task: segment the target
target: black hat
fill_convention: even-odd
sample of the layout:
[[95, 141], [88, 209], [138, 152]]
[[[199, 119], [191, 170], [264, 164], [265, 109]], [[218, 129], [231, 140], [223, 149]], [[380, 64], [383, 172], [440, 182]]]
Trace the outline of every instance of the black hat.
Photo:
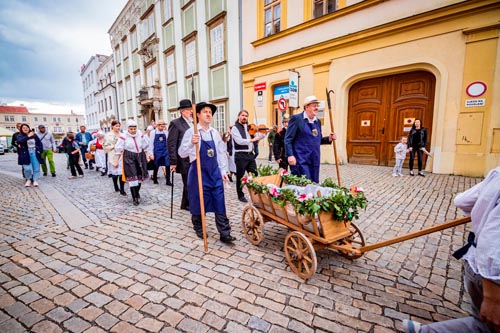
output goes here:
[[215, 105], [209, 103], [203, 102], [199, 102], [201, 103], [196, 104], [196, 113], [200, 113], [201, 110], [206, 107], [210, 107], [210, 108], [212, 111], [212, 115], [216, 114], [217, 108]]
[[177, 110], [191, 108], [192, 106], [192, 104], [190, 100], [188, 99], [184, 99], [180, 101], [179, 106], [177, 109]]
[[42, 125], [42, 124], [38, 126], [39, 129], [44, 128], [45, 128], [45, 125]]

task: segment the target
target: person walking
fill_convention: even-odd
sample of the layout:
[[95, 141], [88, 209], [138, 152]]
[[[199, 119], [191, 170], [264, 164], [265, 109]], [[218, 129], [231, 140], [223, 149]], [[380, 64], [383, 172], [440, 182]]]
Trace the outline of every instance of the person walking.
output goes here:
[[246, 172], [252, 173], [254, 176], [258, 176], [256, 161], [255, 162], [256, 155], [254, 149], [255, 144], [265, 136], [258, 133], [256, 133], [252, 139], [248, 131], [248, 112], [245, 110], [241, 110], [238, 114], [238, 119], [232, 129], [231, 134], [233, 141], [233, 149], [236, 168], [236, 188], [239, 202], [248, 202], [244, 195], [241, 184], [241, 180], [245, 173]]
[[179, 102], [178, 110], [180, 111], [181, 117], [172, 120], [169, 125], [167, 141], [170, 164], [170, 172], [174, 171], [179, 174], [181, 174], [183, 185], [183, 190], [180, 208], [183, 210], [188, 210], [190, 209], [187, 185], [187, 180], [190, 164], [189, 157], [184, 158], [180, 157], [178, 151], [180, 147], [186, 131], [193, 126], [192, 102], [188, 99], [184, 99]]
[[414, 172], [413, 170], [414, 164], [415, 154], [417, 154], [418, 164], [418, 175], [424, 177], [425, 176], [422, 170], [423, 162], [423, 157], [424, 151], [427, 145], [427, 129], [423, 127], [422, 121], [416, 118], [408, 135], [408, 143], [410, 155], [409, 164], [410, 176], [414, 176]]
[[407, 139], [407, 137], [401, 137], [400, 141], [394, 148], [396, 162], [394, 167], [393, 169], [392, 176], [394, 177], [398, 176], [402, 177], [403, 176], [402, 171], [402, 167], [404, 163], [404, 161], [408, 152]]
[[85, 154], [87, 152], [90, 141], [92, 141], [92, 136], [88, 131], [87, 133], [86, 128], [83, 124], [81, 127], [80, 125], [80, 132], [76, 134], [75, 140], [76, 140], [79, 145], [82, 158], [85, 168], [86, 169], [94, 169], [93, 164], [92, 166], [93, 161], [91, 160], [87, 162], [87, 160]]
[[285, 155], [284, 140], [289, 121], [289, 115], [285, 114], [283, 117], [283, 127], [276, 133], [273, 145], [273, 151], [275, 159], [281, 169], [288, 170], [288, 164], [287, 159]]
[[80, 145], [76, 142], [74, 132], [68, 132], [65, 139], [66, 139], [63, 144], [67, 155], [68, 155], [68, 159], [70, 168], [71, 175], [68, 179], [73, 179], [77, 178], [77, 171], [78, 173], [78, 177], [84, 177], [83, 171], [79, 164], [80, 158]]
[[140, 191], [142, 182], [147, 180], [149, 178], [149, 174], [147, 170], [147, 163], [146, 152], [148, 148], [147, 141], [142, 137], [141, 133], [137, 129], [137, 123], [132, 120], [127, 120], [127, 131], [118, 140], [115, 147], [115, 155], [113, 165], [117, 168], [121, 153], [123, 161], [123, 176], [128, 183], [132, 197], [134, 206], [140, 205]]
[[168, 135], [168, 131], [166, 131], [166, 122], [162, 119], [156, 123], [157, 127], [151, 131], [148, 139], [149, 159], [155, 161], [155, 167], [153, 171], [153, 177], [152, 177], [154, 184], [158, 184], [158, 172], [161, 167], [165, 175], [166, 181], [166, 186], [172, 186], [170, 174], [170, 164], [168, 146], [167, 139]]
[[[17, 138], [20, 133], [20, 131], [21, 123], [16, 123], [16, 132], [12, 135], [12, 139], [11, 143], [13, 151], [17, 153], [19, 156], [19, 145], [17, 141]], [[21, 172], [23, 179], [25, 179], [24, 170], [23, 166], [22, 168], [21, 166]]]
[[30, 187], [32, 184], [35, 188], [39, 185], [38, 182], [40, 175], [40, 165], [42, 162], [41, 154], [44, 149], [40, 140], [33, 130], [24, 122], [20, 127], [20, 132], [16, 139], [18, 147], [18, 164], [23, 166], [24, 176], [26, 179], [25, 187]]
[[101, 172], [101, 176], [105, 176], [107, 173], [107, 155], [103, 148], [105, 140], [104, 137], [104, 132], [100, 129], [96, 134], [96, 138], [92, 140], [89, 144], [89, 146], [95, 145], [95, 151], [91, 153], [94, 154], [94, 159], [96, 170]]
[[201, 175], [203, 190], [203, 196], [205, 213], [210, 212], [215, 213], [215, 217], [216, 227], [220, 235], [220, 240], [225, 243], [230, 243], [237, 239], [230, 235], [231, 229], [230, 223], [226, 213], [223, 182], [228, 180], [227, 173], [227, 159], [225, 155], [224, 143], [218, 131], [210, 126], [213, 116], [217, 109], [215, 105], [203, 102], [196, 104], [196, 115], [199, 121], [197, 125], [198, 133], [194, 135], [194, 128], [191, 128], [186, 131], [179, 149], [179, 155], [183, 158], [189, 157], [190, 165], [188, 177], [188, 181], [190, 209], [194, 231], [199, 238], [203, 238], [202, 223], [198, 182], [198, 174], [196, 158], [196, 145], [199, 145], [199, 154], [201, 169]]
[[43, 150], [41, 155], [43, 162], [41, 165], [43, 173], [43, 176], [47, 176], [47, 168], [46, 161], [48, 160], [50, 170], [52, 177], [56, 177], [55, 164], [53, 160], [53, 155], [56, 151], [56, 144], [53, 135], [47, 131], [45, 125], [39, 125], [38, 127], [39, 131], [37, 135], [41, 141], [43, 146]]
[[499, 222], [500, 218], [500, 166], [491, 170], [483, 181], [464, 192], [457, 195], [454, 200], [455, 205], [463, 211], [466, 215], [471, 217], [472, 231], [468, 237], [468, 244], [455, 252], [453, 256], [458, 259], [463, 258], [464, 270], [464, 284], [472, 302], [471, 307], [471, 316], [467, 317], [422, 325], [418, 322], [411, 320], [403, 320], [403, 328], [406, 333], [425, 333], [434, 332], [438, 333], [469, 332], [491, 333], [500, 332], [500, 248], [499, 244], [500, 234]]
[[[115, 192], [120, 192], [120, 195], [125, 196], [127, 195], [124, 189], [125, 183], [122, 178], [122, 161], [121, 154], [117, 154], [115, 150], [116, 145], [121, 135], [120, 130], [120, 122], [117, 120], [113, 120], [111, 123], [111, 131], [106, 134], [103, 147], [104, 152], [108, 154], [108, 176], [112, 178], [113, 183]], [[116, 154], [118, 157], [118, 162], [115, 166], [114, 162]]]
[[321, 122], [317, 119], [319, 100], [314, 96], [307, 96], [304, 100], [304, 111], [291, 117], [285, 137], [284, 142], [287, 159], [291, 169], [291, 173], [298, 176], [304, 175], [314, 182], [319, 183], [320, 159], [320, 145], [325, 144], [330, 144], [336, 137], [333, 132], [328, 136], [322, 137]]
[[268, 162], [271, 163], [272, 163], [273, 151], [274, 140], [277, 132], [277, 126], [275, 125], [273, 125], [271, 129], [267, 135], [267, 139], [269, 147]]

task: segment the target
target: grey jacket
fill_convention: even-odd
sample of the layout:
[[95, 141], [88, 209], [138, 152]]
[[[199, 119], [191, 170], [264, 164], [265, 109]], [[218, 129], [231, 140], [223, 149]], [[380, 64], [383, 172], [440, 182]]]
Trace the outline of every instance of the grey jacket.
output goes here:
[[56, 146], [54, 138], [52, 134], [47, 131], [44, 133], [42, 133], [38, 132], [37, 135], [38, 137], [41, 141], [43, 146], [43, 150], [55, 150], [56, 148]]

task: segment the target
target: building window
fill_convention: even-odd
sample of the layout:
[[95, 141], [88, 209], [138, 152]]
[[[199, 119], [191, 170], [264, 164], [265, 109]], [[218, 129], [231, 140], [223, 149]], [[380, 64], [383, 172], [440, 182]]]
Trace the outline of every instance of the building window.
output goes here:
[[172, 7], [171, 0], [164, 0], [163, 3], [163, 17], [164, 21], [165, 21], [169, 20], [172, 16]]
[[217, 64], [225, 60], [224, 36], [224, 22], [219, 20], [218, 24], [210, 28], [210, 45], [211, 65]]
[[67, 118], [67, 122], [70, 123], [71, 121], [71, 119], [69, 118]]
[[34, 121], [37, 122], [38, 122], [38, 117], [34, 117]]
[[141, 28], [141, 41], [145, 41], [147, 38], [155, 32], [155, 22], [154, 11], [150, 11], [152, 12], [142, 21]]
[[126, 85], [126, 98], [127, 100], [131, 100], [132, 98], [131, 82], [130, 78], [128, 78], [125, 83]]
[[281, 31], [281, 0], [265, 0], [264, 13], [265, 20], [264, 25], [265, 37], [272, 35]]
[[217, 111], [213, 117], [212, 126], [220, 132], [224, 132], [227, 131], [225, 117], [225, 104], [216, 104], [217, 110]]
[[112, 109], [112, 100], [110, 95], [109, 97], [109, 107], [111, 111]]
[[128, 56], [128, 52], [127, 39], [125, 39], [122, 44], [122, 48], [123, 52], [122, 50], [123, 57], [125, 60]]
[[146, 68], [146, 85], [149, 87], [153, 86], [158, 80], [158, 73], [157, 66], [156, 62]]
[[22, 122], [27, 122], [27, 117], [26, 116], [22, 116]]
[[196, 45], [196, 41], [197, 40], [193, 39], [191, 40], [186, 42], [185, 46], [186, 68], [186, 76], [189, 76], [194, 73], [197, 72]]
[[115, 49], [116, 58], [117, 64], [118, 66], [121, 62], [121, 55], [120, 48], [118, 45]]
[[4, 116], [4, 118], [6, 122], [10, 121], [10, 117], [8, 116]]
[[175, 64], [174, 52], [173, 51], [166, 55], [165, 63], [166, 61], [167, 80], [167, 84], [169, 84], [176, 81]]
[[136, 75], [135, 73], [134, 81], [135, 79], [135, 84], [136, 94], [138, 94], [138, 92], [141, 88], [141, 79], [139, 71]]
[[182, 116], [181, 115], [180, 111], [174, 111], [170, 112], [170, 120], [173, 120], [178, 118]]
[[45, 117], [43, 117], [43, 122], [46, 122], [47, 120], [47, 118]]
[[312, 0], [313, 2], [313, 18], [315, 18], [334, 12], [336, 9], [336, 4], [337, 0]]
[[131, 33], [131, 47], [132, 51], [133, 51], [138, 48], [137, 39], [137, 31], [134, 29]]

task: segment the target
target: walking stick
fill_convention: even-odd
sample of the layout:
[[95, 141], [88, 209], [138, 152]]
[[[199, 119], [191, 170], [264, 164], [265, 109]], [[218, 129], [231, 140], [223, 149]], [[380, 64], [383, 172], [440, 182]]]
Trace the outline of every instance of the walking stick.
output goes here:
[[172, 184], [171, 189], [171, 203], [170, 207], [171, 209], [170, 218], [174, 217], [173, 216], [173, 201], [174, 185], [174, 171], [172, 171], [171, 174], [171, 180]]
[[[334, 93], [333, 89], [329, 91], [326, 87], [326, 92], [328, 108], [329, 113], [330, 123], [332, 133], [335, 133], [334, 129], [333, 118], [332, 114], [331, 107], [330, 93]], [[336, 140], [333, 140], [333, 147], [335, 160], [337, 177], [338, 179], [338, 186], [342, 186], [341, 184], [341, 180], [339, 166], [336, 144]]]
[[[204, 247], [204, 251], [208, 253], [208, 247], [206, 231], [205, 211], [204, 202], [203, 189], [200, 160], [199, 143], [195, 144], [196, 158], [196, 162], [198, 181], [198, 186], [201, 216], [203, 237]], [[194, 77], [192, 74], [192, 80], [191, 84], [192, 90], [192, 107], [194, 127], [194, 134], [198, 134], [197, 124], [196, 109], [195, 97], [194, 86]]]

